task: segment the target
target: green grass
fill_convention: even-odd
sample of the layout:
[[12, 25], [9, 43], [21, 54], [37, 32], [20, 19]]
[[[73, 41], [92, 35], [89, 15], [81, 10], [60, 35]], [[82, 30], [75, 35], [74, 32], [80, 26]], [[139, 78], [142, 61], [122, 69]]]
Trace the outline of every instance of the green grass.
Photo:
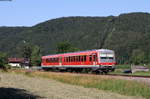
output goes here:
[[54, 80], [69, 84], [82, 86], [88, 88], [96, 88], [96, 89], [108, 91], [118, 93], [123, 95], [134, 96], [139, 96], [147, 98], [145, 99], [150, 99], [150, 86], [147, 85], [143, 83], [141, 83], [134, 81], [123, 80], [114, 78], [113, 79], [110, 77], [106, 76], [90, 75], [85, 75], [65, 73], [59, 73], [43, 72], [35, 72], [27, 71], [29, 72], [19, 71], [14, 71], [18, 74], [19, 73], [26, 75], [30, 77], [39, 77], [51, 79], [55, 79]]
[[131, 65], [129, 64], [125, 64], [127, 65], [116, 65], [116, 69], [130, 69], [131, 67]]
[[142, 71], [144, 72], [140, 71], [142, 72], [136, 72], [131, 75], [139, 75], [146, 76], [150, 76], [150, 71], [146, 72]]

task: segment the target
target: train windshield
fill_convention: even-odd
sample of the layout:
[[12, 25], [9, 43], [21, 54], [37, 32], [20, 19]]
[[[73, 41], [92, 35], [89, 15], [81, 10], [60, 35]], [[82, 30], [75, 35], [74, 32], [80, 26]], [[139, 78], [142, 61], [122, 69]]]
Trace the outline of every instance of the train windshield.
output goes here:
[[115, 62], [115, 58], [113, 53], [106, 53], [104, 54], [100, 54], [100, 61], [103, 62]]

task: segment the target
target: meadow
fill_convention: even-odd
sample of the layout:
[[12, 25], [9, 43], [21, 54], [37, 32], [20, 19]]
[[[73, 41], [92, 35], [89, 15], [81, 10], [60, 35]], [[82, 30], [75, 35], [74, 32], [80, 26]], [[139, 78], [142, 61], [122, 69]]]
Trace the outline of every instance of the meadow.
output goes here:
[[95, 88], [100, 90], [104, 90], [106, 91], [118, 93], [123, 95], [132, 96], [138, 96], [143, 97], [147, 99], [150, 99], [150, 93], [149, 95], [150, 90], [150, 86], [142, 82], [138, 82], [134, 81], [125, 80], [114, 78], [107, 76], [94, 75], [82, 74], [63, 73], [47, 72], [31, 71], [18, 70], [14, 71], [10, 71], [9, 73], [22, 74], [31, 77], [40, 77], [44, 78], [51, 79], [61, 82], [74, 85], [82, 86], [86, 88]]

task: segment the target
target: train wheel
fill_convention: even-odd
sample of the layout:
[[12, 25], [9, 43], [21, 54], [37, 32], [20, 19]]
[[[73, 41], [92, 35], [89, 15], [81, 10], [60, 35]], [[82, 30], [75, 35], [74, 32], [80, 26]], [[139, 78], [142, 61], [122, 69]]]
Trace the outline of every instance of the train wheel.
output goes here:
[[105, 75], [108, 74], [109, 70], [104, 70], [103, 72]]

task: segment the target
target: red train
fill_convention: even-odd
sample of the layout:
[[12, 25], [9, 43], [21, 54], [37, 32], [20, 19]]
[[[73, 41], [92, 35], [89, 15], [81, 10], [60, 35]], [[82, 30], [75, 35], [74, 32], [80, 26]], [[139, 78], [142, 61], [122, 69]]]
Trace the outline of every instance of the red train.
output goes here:
[[106, 73], [110, 71], [114, 71], [115, 69], [115, 63], [116, 65], [115, 58], [115, 54], [113, 50], [103, 49], [98, 49], [94, 50], [90, 50], [86, 51], [75, 52], [60, 54], [50, 55], [44, 56], [42, 57], [42, 61], [41, 65], [44, 70], [52, 70], [69, 71], [74, 71], [79, 72], [84, 71], [91, 72], [102, 73]]

